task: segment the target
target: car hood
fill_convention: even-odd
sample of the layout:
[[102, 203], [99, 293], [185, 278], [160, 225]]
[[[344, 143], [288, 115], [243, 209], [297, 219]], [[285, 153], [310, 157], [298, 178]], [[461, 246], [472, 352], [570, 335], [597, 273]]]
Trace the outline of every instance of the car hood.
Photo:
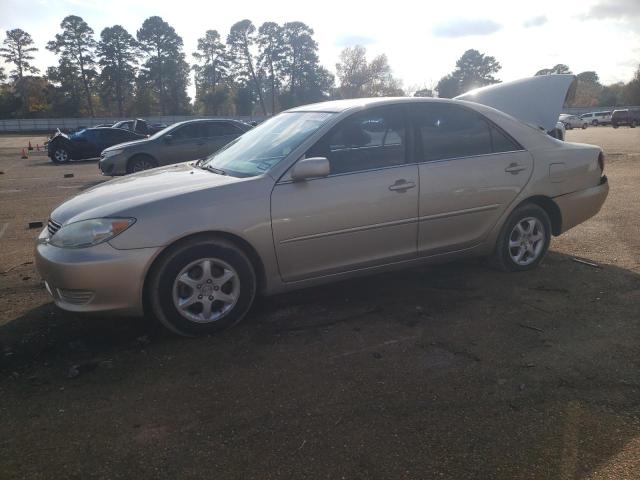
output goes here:
[[491, 85], [473, 90], [454, 98], [460, 100], [482, 104], [494, 108], [510, 115], [525, 123], [542, 128], [546, 131], [553, 130], [566, 100], [575, 94], [576, 79], [575, 75], [544, 75]]
[[191, 162], [167, 166], [137, 173], [111, 180], [91, 188], [81, 193], [57, 207], [51, 214], [51, 218], [58, 223], [65, 224], [88, 219], [115, 216], [129, 216], [132, 210], [143, 205], [166, 199], [239, 182], [245, 179], [216, 174], [196, 167]]
[[130, 146], [143, 144], [148, 142], [151, 140], [148, 138], [140, 138], [142, 139], [134, 140], [114, 145], [103, 150], [103, 152], [106, 152], [115, 150], [119, 150], [125, 147], [129, 147]]

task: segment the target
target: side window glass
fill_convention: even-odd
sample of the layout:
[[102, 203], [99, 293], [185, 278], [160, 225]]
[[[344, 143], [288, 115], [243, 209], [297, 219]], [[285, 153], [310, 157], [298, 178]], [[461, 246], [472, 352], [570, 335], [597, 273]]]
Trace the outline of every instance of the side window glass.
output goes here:
[[419, 161], [430, 161], [488, 154], [492, 152], [492, 141], [488, 123], [477, 113], [455, 105], [430, 103], [413, 107], [412, 115], [417, 135], [418, 147], [417, 152]]
[[507, 152], [512, 151], [521, 150], [522, 148], [503, 132], [495, 126], [491, 125], [490, 128], [492, 144], [492, 149], [493, 153]]
[[199, 138], [201, 134], [200, 133], [201, 130], [199, 122], [195, 122], [180, 127], [172, 132], [171, 133], [175, 139], [179, 140], [183, 140]]
[[306, 153], [306, 157], [321, 156], [325, 157], [330, 161], [332, 175], [388, 167], [405, 163], [405, 156], [406, 140], [404, 116], [400, 107], [386, 107], [355, 114], [340, 123]]

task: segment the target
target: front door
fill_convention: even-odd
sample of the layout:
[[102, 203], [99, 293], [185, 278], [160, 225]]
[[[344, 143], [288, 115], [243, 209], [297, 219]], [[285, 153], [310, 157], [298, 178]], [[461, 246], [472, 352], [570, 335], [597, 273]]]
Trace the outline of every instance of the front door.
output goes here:
[[331, 174], [327, 177], [294, 182], [286, 174], [275, 187], [271, 197], [272, 225], [279, 270], [284, 281], [294, 281], [404, 260], [416, 257], [418, 198], [418, 170], [415, 164], [407, 164], [407, 137], [406, 119], [402, 108], [392, 106], [371, 109], [353, 115], [342, 121], [306, 153], [305, 157], [327, 157], [331, 166]]
[[448, 103], [427, 102], [412, 106], [411, 113], [416, 135], [420, 182], [418, 255], [425, 256], [473, 247], [483, 240], [509, 205], [525, 186], [532, 172], [533, 163], [530, 154], [506, 133], [478, 113], [465, 107]]
[[[159, 140], [165, 142], [161, 149], [158, 149], [157, 157], [161, 165], [177, 163], [197, 159], [200, 147], [198, 144], [203, 140], [202, 133], [201, 122], [192, 122], [177, 127], [166, 134]], [[167, 135], [171, 135], [170, 140], [167, 140]]]

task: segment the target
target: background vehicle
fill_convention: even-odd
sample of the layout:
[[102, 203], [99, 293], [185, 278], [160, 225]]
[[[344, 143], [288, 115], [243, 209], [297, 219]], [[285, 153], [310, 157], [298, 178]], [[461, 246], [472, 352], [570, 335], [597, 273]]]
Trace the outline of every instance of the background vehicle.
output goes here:
[[575, 128], [580, 128], [584, 129], [588, 127], [588, 122], [575, 115], [565, 114], [561, 114], [559, 117], [559, 121], [563, 123], [568, 131], [569, 130]]
[[154, 124], [152, 125], [142, 119], [136, 119], [134, 120], [126, 120], [117, 122], [113, 124], [113, 128], [119, 128], [127, 130], [143, 135], [150, 135], [154, 134], [163, 129], [167, 127], [167, 125], [161, 124]]
[[640, 109], [621, 109], [619, 110], [614, 110], [612, 116], [611, 121], [613, 128], [617, 128], [622, 125], [627, 125], [634, 128], [640, 124]]
[[190, 120], [178, 123], [166, 128], [147, 139], [106, 149], [101, 156], [99, 167], [104, 175], [122, 175], [165, 165], [203, 158], [211, 154], [252, 128], [248, 124], [233, 120], [214, 120], [202, 119], [200, 120]]
[[548, 134], [554, 138], [565, 141], [565, 126], [562, 122], [558, 121], [554, 129], [548, 132]]
[[612, 111], [602, 111], [600, 112], [593, 112], [587, 113], [580, 115], [580, 118], [586, 121], [590, 124], [594, 126], [603, 125], [607, 125], [611, 123], [611, 117]]
[[49, 158], [55, 163], [63, 163], [73, 160], [95, 158], [99, 157], [102, 150], [116, 144], [144, 138], [146, 137], [126, 130], [108, 127], [101, 127], [84, 129], [70, 135], [65, 134], [59, 131], [47, 142], [47, 150]]

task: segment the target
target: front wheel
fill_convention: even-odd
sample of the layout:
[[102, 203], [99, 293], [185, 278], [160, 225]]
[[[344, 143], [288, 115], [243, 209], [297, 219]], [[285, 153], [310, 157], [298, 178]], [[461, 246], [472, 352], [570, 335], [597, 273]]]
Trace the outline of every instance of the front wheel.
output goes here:
[[157, 162], [151, 157], [147, 155], [138, 155], [129, 160], [127, 167], [127, 173], [135, 173], [157, 167]]
[[638, 121], [636, 120], [634, 120], [630, 122], [630, 128], [634, 128], [638, 125]]
[[586, 129], [588, 126], [588, 124], [587, 123], [583, 123], [582, 128], [582, 129]]
[[599, 125], [599, 121], [596, 119], [592, 121], [592, 125], [595, 127], [597, 127]]
[[148, 304], [155, 317], [168, 329], [180, 335], [191, 336], [215, 333], [236, 324], [245, 316], [253, 302], [256, 290], [256, 280], [255, 271], [252, 264], [242, 250], [226, 240], [202, 237], [190, 240], [169, 250], [154, 267], [150, 273], [148, 293]]
[[66, 163], [70, 161], [70, 156], [69, 151], [65, 148], [61, 146], [56, 146], [53, 151], [51, 158], [52, 162], [58, 164]]
[[540, 206], [533, 204], [524, 204], [513, 211], [505, 223], [502, 229], [496, 245], [492, 263], [503, 271], [523, 271], [535, 268], [541, 261], [549, 247], [551, 235], [551, 224], [548, 214]]

